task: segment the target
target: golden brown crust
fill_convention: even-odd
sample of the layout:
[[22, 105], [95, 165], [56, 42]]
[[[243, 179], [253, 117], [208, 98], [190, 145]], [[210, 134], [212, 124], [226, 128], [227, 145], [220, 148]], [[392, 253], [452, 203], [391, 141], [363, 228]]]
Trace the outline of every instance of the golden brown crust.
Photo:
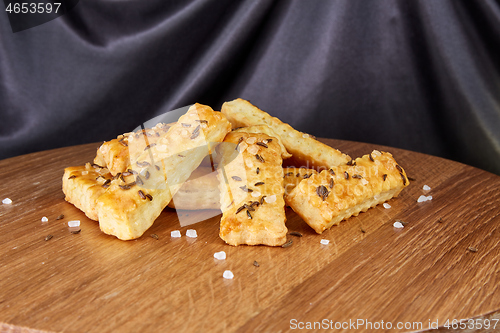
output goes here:
[[401, 190], [409, 184], [405, 171], [398, 165], [390, 153], [382, 153], [376, 150], [372, 153], [356, 159], [354, 165], [345, 165], [331, 168], [301, 181], [286, 198], [287, 204], [313, 228], [319, 234], [333, 225], [337, 225], [343, 220], [351, 216], [356, 216], [361, 212], [398, 195]]
[[252, 125], [254, 126], [250, 126], [234, 129], [233, 132], [237, 132], [256, 133], [260, 133], [265, 134], [276, 139], [281, 148], [281, 155], [282, 159], [287, 159], [293, 156], [287, 151], [280, 138], [274, 131], [273, 129], [266, 125]]
[[[264, 134], [253, 134], [232, 132], [227, 135], [224, 141], [217, 150], [222, 159], [219, 165], [218, 176], [220, 181], [221, 203], [223, 214], [220, 225], [220, 237], [227, 243], [235, 246], [241, 244], [255, 245], [260, 244], [272, 246], [278, 246], [285, 243], [287, 230], [285, 223], [286, 219], [284, 207], [283, 169], [282, 168], [281, 149], [277, 141]], [[260, 146], [256, 142], [263, 142], [268, 147]]]
[[291, 159], [287, 160], [287, 164], [292, 164], [298, 167], [314, 168], [319, 170], [347, 163], [351, 158], [347, 155], [342, 153], [338, 150], [328, 146], [316, 140], [310, 135], [297, 131], [289, 125], [259, 109], [246, 100], [239, 99], [224, 103], [221, 109], [234, 128], [264, 124], [270, 127], [280, 138], [289, 153], [293, 155]]

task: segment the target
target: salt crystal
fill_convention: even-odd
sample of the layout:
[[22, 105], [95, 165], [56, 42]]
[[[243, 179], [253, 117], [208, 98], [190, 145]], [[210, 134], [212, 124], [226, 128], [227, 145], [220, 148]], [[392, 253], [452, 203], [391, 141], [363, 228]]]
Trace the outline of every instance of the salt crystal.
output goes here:
[[171, 237], [176, 238], [180, 238], [181, 236], [181, 232], [178, 230], [174, 230], [176, 231], [171, 231]]
[[223, 278], [228, 279], [232, 279], [234, 278], [234, 274], [229, 270], [225, 270], [223, 274]]
[[387, 203], [383, 203], [384, 208], [388, 209], [391, 208], [391, 205]]
[[257, 138], [255, 137], [248, 137], [245, 141], [246, 143], [250, 145], [255, 143], [257, 140]]
[[186, 232], [186, 236], [191, 238], [195, 238], [197, 237], [197, 233], [196, 230], [192, 229], [188, 229]]
[[264, 199], [266, 203], [272, 203], [276, 202], [276, 195], [272, 195], [272, 196], [265, 197]]
[[403, 228], [404, 226], [401, 222], [397, 221], [395, 222], [394, 222], [393, 226], [396, 228]]
[[417, 200], [417, 202], [424, 202], [428, 200], [427, 196], [423, 195], [421, 195]]
[[80, 225], [80, 221], [78, 220], [71, 220], [73, 221], [68, 221], [68, 227], [79, 227]]
[[252, 197], [260, 197], [261, 195], [262, 194], [258, 191], [253, 191], [251, 194]]
[[432, 200], [432, 196], [427, 196], [427, 201], [428, 201]]
[[214, 253], [214, 258], [220, 260], [225, 260], [226, 258], [226, 253], [223, 251], [218, 252]]
[[330, 241], [326, 239], [321, 239], [320, 243], [323, 245], [325, 245], [329, 244]]
[[[248, 147], [247, 150], [248, 153], [254, 155], [259, 152], [260, 149], [259, 148], [257, 145], [252, 145]], [[248, 143], [248, 140], [247, 141]]]
[[2, 203], [5, 204], [12, 204], [12, 200], [10, 198], [6, 198], [2, 200]]
[[427, 185], [424, 185], [423, 188], [424, 191], [428, 191], [432, 189]]
[[303, 134], [302, 136], [303, 138], [307, 138], [310, 136], [307, 134]]
[[361, 180], [362, 185], [367, 185], [369, 182], [365, 179], [364, 178], [362, 179]]
[[41, 221], [44, 222], [48, 222], [49, 221], [47, 217], [43, 216], [45, 217], [42, 217]]

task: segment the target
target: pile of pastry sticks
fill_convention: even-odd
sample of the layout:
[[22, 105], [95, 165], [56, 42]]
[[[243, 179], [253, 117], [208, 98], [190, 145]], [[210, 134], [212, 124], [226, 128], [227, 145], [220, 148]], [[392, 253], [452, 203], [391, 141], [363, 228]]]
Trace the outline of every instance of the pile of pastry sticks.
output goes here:
[[[245, 244], [279, 246], [286, 242], [286, 223], [285, 205], [289, 206], [319, 234], [341, 221], [397, 196], [402, 189], [409, 184], [405, 171], [396, 162], [390, 153], [377, 151], [353, 160], [347, 155], [318, 141], [312, 136], [300, 132], [241, 98], [223, 104], [220, 112], [212, 110], [208, 105], [195, 104], [173, 124], [159, 124], [152, 128], [124, 134], [102, 144], [93, 162], [82, 166], [66, 168], [63, 178], [63, 189], [67, 201], [79, 208], [91, 219], [98, 221], [102, 231], [123, 240], [138, 238], [149, 228], [167, 205], [181, 209], [220, 209], [222, 213], [219, 235], [227, 243], [233, 245]], [[295, 167], [283, 167], [284, 160]]]

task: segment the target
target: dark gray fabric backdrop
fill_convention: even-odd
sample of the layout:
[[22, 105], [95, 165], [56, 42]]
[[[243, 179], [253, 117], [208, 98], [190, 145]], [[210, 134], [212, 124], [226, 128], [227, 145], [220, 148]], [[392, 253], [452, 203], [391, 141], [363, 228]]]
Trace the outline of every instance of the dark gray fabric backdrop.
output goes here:
[[241, 97], [302, 131], [323, 137], [369, 142], [404, 148], [453, 159], [500, 174], [500, 2], [492, 0], [465, 1], [453, 0], [315, 0], [311, 1], [203, 0], [182, 1], [150, 0], [109, 1], [81, 0], [70, 13], [45, 24], [13, 34], [5, 11], [0, 14], [0, 159], [40, 150], [110, 139], [161, 113], [196, 102], [205, 103], [218, 110], [224, 101]]

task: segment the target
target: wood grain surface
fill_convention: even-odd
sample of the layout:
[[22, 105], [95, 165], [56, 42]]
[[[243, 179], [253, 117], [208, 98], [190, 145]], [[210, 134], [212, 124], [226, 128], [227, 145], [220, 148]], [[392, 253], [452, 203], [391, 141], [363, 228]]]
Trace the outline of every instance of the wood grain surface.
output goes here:
[[[242, 246], [234, 247], [225, 244], [218, 236], [219, 216], [181, 228], [177, 214], [197, 214], [167, 208], [143, 237], [132, 241], [121, 241], [100, 231], [97, 222], [90, 220], [80, 211], [65, 201], [60, 187], [64, 167], [84, 164], [92, 160], [99, 143], [35, 153], [0, 161], [0, 199], [8, 197], [14, 202], [10, 205], [0, 204], [0, 332], [7, 332], [263, 332], [286, 332], [318, 322], [340, 332], [354, 331], [401, 332], [428, 330], [430, 322], [441, 327], [434, 332], [461, 331], [444, 328], [445, 320], [477, 318], [497, 323], [500, 306], [500, 177], [460, 163], [409, 151], [369, 144], [326, 139], [322, 141], [354, 157], [371, 152], [374, 148], [391, 152], [410, 177], [415, 179], [398, 197], [390, 201], [391, 209], [386, 209], [380, 205], [318, 235], [291, 210], [287, 211], [287, 229], [302, 233], [303, 237], [287, 236], [294, 241], [291, 247]], [[69, 233], [67, 221], [81, 219], [81, 233]], [[228, 259], [221, 261], [214, 259], [213, 253], [224, 250]], [[185, 237], [186, 229], [196, 229], [198, 237], [193, 239]], [[421, 194], [432, 195], [433, 201], [416, 203]], [[392, 224], [398, 219], [407, 223], [403, 229], [395, 229]], [[224, 270], [231, 270], [235, 277], [231, 280], [222, 279]], [[172, 230], [181, 230], [182, 237], [177, 239], [169, 237]], [[432, 188], [427, 194], [422, 189], [424, 183]], [[321, 238], [330, 240], [329, 245], [320, 245]], [[397, 323], [406, 324], [407, 328], [396, 329]], [[356, 321], [359, 326], [345, 325]], [[45, 215], [49, 222], [40, 221]], [[55, 220], [62, 213], [65, 218]], [[389, 322], [393, 329], [387, 330]]]

